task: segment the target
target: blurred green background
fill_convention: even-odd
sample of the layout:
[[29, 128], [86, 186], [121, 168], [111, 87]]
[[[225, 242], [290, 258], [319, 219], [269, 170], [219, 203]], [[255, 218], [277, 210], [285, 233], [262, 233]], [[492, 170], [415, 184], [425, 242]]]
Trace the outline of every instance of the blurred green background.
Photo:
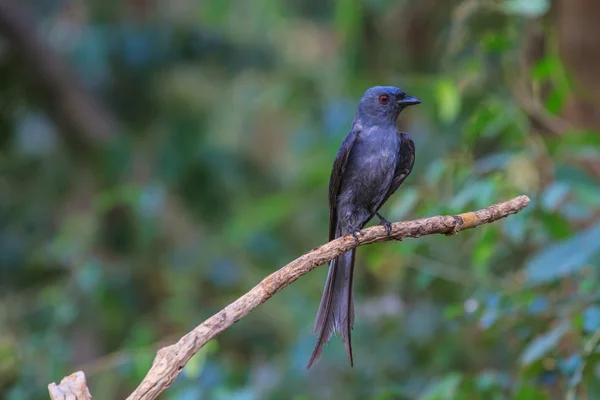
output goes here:
[[370, 85], [397, 85], [424, 103], [403, 113], [398, 127], [411, 133], [418, 153], [413, 173], [382, 211], [392, 221], [477, 209], [525, 193], [533, 199], [531, 205], [518, 215], [451, 237], [437, 236], [369, 246], [358, 250], [356, 286], [355, 367], [350, 369], [339, 337], [331, 340], [319, 364], [308, 372], [304, 369], [315, 341], [311, 332], [327, 270], [324, 266], [297, 281], [203, 348], [161, 399], [196, 399], [599, 399], [600, 367], [596, 350], [600, 334], [600, 3], [586, 0], [79, 0], [2, 0], [0, 10], [0, 399], [47, 399], [47, 384], [82, 369], [95, 399], [125, 398], [145, 376], [158, 347], [172, 342], [255, 285], [263, 277], [327, 239], [327, 185], [335, 153], [347, 132], [360, 96]]

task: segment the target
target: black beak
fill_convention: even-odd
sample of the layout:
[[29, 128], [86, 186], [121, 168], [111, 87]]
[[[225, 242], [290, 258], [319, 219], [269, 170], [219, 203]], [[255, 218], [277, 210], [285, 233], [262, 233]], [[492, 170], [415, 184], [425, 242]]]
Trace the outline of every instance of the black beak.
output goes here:
[[398, 102], [398, 104], [400, 104], [405, 107], [408, 106], [417, 105], [421, 103], [421, 99], [420, 101], [418, 98], [406, 95], [403, 99]]

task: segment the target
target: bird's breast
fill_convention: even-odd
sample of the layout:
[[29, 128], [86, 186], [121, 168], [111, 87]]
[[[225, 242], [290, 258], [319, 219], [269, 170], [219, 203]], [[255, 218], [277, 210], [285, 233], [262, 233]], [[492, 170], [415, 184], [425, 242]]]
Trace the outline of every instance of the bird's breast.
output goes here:
[[396, 132], [371, 132], [359, 138], [352, 150], [351, 161], [364, 168], [375, 167], [395, 166], [399, 151], [400, 141]]
[[399, 153], [400, 140], [396, 132], [388, 132], [382, 131], [376, 132], [370, 131], [365, 135], [358, 138], [352, 149], [346, 170], [345, 178], [350, 178], [350, 180], [360, 185], [363, 190], [372, 191], [377, 191], [389, 184], [389, 179], [393, 174], [396, 166]]

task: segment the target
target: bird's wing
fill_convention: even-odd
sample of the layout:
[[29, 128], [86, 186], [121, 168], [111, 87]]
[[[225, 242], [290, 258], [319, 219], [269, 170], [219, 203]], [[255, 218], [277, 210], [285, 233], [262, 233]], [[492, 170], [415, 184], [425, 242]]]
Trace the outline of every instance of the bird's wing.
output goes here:
[[414, 143], [410, 136], [405, 132], [400, 132], [399, 135], [401, 140], [398, 161], [395, 170], [391, 185], [377, 210], [384, 204], [387, 200], [401, 185], [406, 178], [411, 173], [415, 159], [415, 148]]
[[361, 125], [357, 123], [354, 123], [351, 130], [342, 143], [337, 153], [333, 166], [329, 184], [329, 215], [330, 219], [329, 230], [329, 241], [335, 239], [337, 220], [337, 197], [342, 184], [342, 178], [353, 146], [359, 133], [362, 129]]

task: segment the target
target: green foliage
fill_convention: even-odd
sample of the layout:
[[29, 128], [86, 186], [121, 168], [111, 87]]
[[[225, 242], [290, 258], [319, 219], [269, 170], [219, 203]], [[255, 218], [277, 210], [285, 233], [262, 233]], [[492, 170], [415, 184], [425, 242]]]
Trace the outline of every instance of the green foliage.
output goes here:
[[597, 237], [600, 237], [600, 224], [597, 224], [584, 231], [579, 232], [568, 239], [559, 243], [545, 247], [542, 251], [534, 255], [531, 260], [526, 263], [525, 268], [528, 281], [533, 284], [543, 283], [574, 274], [578, 270], [585, 266], [590, 260], [600, 249], [600, 242]]
[[505, 8], [506, 12], [532, 18], [540, 17], [550, 10], [550, 0], [505, 0]]
[[443, 79], [438, 82], [436, 91], [437, 102], [439, 111], [438, 112], [440, 120], [445, 124], [449, 124], [455, 121], [460, 111], [461, 101], [461, 96], [456, 85], [456, 83], [449, 79]]
[[419, 400], [446, 400], [455, 399], [461, 382], [462, 376], [459, 374], [448, 374], [438, 382], [433, 384], [429, 385], [419, 397]]
[[[162, 397], [166, 399], [554, 399], [599, 397], [600, 287], [600, 188], [597, 165], [600, 154], [600, 135], [592, 127], [578, 128], [565, 121], [564, 111], [577, 91], [557, 48], [555, 27], [543, 17], [550, 13], [550, 0], [469, 1], [391, 0], [184, 1], [67, 2], [50, 0], [34, 5], [42, 36], [73, 65], [85, 84], [121, 121], [117, 140], [84, 156], [67, 138], [19, 59], [8, 51], [0, 51], [0, 105], [0, 312], [0, 397], [12, 400], [47, 398], [46, 385], [78, 369], [85, 371], [95, 399], [125, 398], [144, 376], [159, 346], [169, 344], [251, 288], [264, 276], [327, 239], [327, 184], [334, 155], [350, 124], [359, 96], [372, 84], [394, 84], [423, 100], [423, 104], [404, 112], [398, 123], [416, 142], [417, 156], [414, 172], [382, 211], [391, 221], [473, 210], [524, 193], [533, 199], [527, 210], [499, 222], [455, 235], [368, 246], [358, 251], [356, 280], [355, 367], [349, 369], [339, 338], [333, 338], [318, 366], [307, 372], [305, 366], [315, 338], [310, 335], [327, 267], [305, 276], [201, 349]], [[523, 66], [528, 35], [538, 28], [544, 33], [544, 56]]]
[[550, 331], [540, 335], [528, 344], [521, 356], [520, 361], [522, 365], [529, 365], [539, 360], [554, 348], [556, 348], [561, 338], [571, 329], [567, 322], [563, 321]]

